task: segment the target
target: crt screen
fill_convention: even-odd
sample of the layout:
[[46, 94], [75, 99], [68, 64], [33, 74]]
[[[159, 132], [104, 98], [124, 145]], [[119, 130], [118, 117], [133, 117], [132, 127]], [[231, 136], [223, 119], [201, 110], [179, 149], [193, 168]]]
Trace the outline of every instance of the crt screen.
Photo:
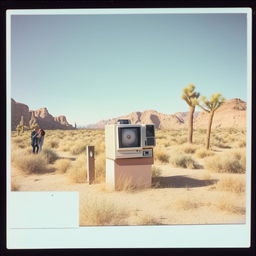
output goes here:
[[119, 138], [119, 148], [125, 148], [136, 147], [140, 147], [140, 127], [125, 127], [123, 128], [119, 128], [118, 132]]

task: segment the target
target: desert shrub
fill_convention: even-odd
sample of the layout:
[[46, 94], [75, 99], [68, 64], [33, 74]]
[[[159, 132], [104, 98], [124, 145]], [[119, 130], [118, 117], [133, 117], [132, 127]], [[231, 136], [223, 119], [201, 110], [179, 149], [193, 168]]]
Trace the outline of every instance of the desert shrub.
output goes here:
[[68, 170], [71, 165], [71, 161], [67, 159], [58, 159], [54, 164], [54, 168], [55, 166], [56, 170], [62, 173], [64, 173]]
[[220, 154], [205, 159], [205, 165], [206, 169], [217, 172], [221, 173], [225, 172], [232, 173], [245, 173], [246, 167], [246, 163], [245, 152], [240, 151], [232, 151]]
[[95, 160], [95, 180], [96, 182], [100, 182], [104, 181], [105, 177], [105, 169], [106, 163], [105, 154], [103, 153], [99, 154], [101, 155], [96, 155]]
[[183, 144], [187, 142], [187, 136], [183, 136], [185, 135], [181, 136], [177, 136], [176, 140], [177, 144]]
[[82, 143], [75, 143], [75, 144], [71, 149], [71, 153], [74, 155], [78, 155], [84, 152], [85, 154], [86, 148], [86, 144]]
[[167, 153], [160, 149], [156, 149], [154, 152], [154, 154], [157, 160], [158, 160], [163, 163], [168, 163], [169, 161], [169, 155]]
[[59, 144], [59, 141], [55, 140], [50, 140], [46, 142], [47, 147], [54, 148], [58, 148]]
[[180, 154], [173, 155], [171, 159], [171, 163], [175, 166], [178, 167], [194, 169], [198, 169], [199, 167], [198, 163], [190, 156], [180, 153]]
[[71, 181], [75, 183], [85, 183], [87, 178], [86, 160], [86, 158], [85, 154], [81, 154], [83, 155], [78, 156], [76, 160], [72, 162], [71, 167], [67, 170], [67, 174], [70, 180]]
[[199, 158], [203, 158], [214, 155], [214, 153], [210, 151], [203, 148], [198, 150], [197, 150], [195, 154], [195, 156]]
[[81, 211], [82, 225], [119, 225], [123, 223], [123, 219], [127, 216], [127, 211], [118, 207], [111, 202], [103, 199], [93, 198], [91, 197], [82, 204]]
[[99, 143], [95, 143], [95, 154], [96, 156], [101, 154], [105, 152], [105, 147], [104, 142], [100, 140], [100, 141], [97, 142]]
[[36, 173], [44, 173], [49, 171], [47, 160], [43, 155], [39, 154], [31, 154], [27, 153], [23, 150], [17, 150], [13, 152], [12, 153], [12, 163], [18, 168], [24, 172], [29, 174]]
[[41, 156], [44, 156], [48, 163], [54, 163], [59, 157], [57, 153], [51, 149], [47, 148], [46, 148], [42, 150], [43, 151], [39, 153], [43, 155]]
[[217, 190], [226, 191], [237, 193], [241, 193], [245, 192], [246, 182], [244, 177], [224, 177], [217, 183], [216, 188]]
[[195, 153], [195, 152], [197, 149], [198, 148], [194, 145], [186, 143], [187, 144], [182, 145], [180, 148], [184, 153], [188, 153], [191, 154]]
[[152, 166], [152, 177], [159, 177], [160, 176], [162, 172], [161, 168], [154, 166]]
[[74, 142], [73, 142], [66, 140], [65, 141], [61, 141], [59, 145], [58, 150], [66, 152], [71, 150], [69, 149], [73, 148], [71, 147], [74, 146]]

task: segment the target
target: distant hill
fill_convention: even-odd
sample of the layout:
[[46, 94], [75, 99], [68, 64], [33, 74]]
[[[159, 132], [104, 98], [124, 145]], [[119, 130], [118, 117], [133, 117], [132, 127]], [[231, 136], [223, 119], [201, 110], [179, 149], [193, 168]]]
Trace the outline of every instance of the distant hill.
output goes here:
[[[155, 127], [161, 129], [176, 129], [183, 128], [187, 127], [188, 117], [188, 112], [179, 112], [172, 114], [166, 114], [158, 112], [154, 110], [148, 110], [141, 112], [133, 112], [129, 114], [111, 119], [107, 120], [102, 120], [94, 124], [90, 124], [85, 128], [94, 129], [104, 129], [105, 124], [110, 124], [115, 123], [119, 119], [130, 119], [133, 124], [147, 124], [151, 123], [155, 124]], [[212, 128], [230, 128], [228, 127], [246, 128], [246, 103], [240, 99], [236, 98], [234, 99], [226, 100], [225, 102], [215, 113], [213, 121]], [[207, 128], [208, 117], [207, 113], [202, 111], [194, 113], [194, 128]]]
[[15, 130], [21, 119], [21, 115], [22, 117], [23, 115], [24, 125], [29, 126], [29, 122], [31, 118], [35, 118], [40, 127], [40, 128], [45, 129], [74, 129], [74, 127], [70, 124], [68, 122], [65, 116], [63, 115], [55, 117], [54, 117], [48, 112], [47, 108], [41, 108], [37, 110], [29, 110], [29, 108], [26, 104], [17, 102], [13, 99], [11, 99], [11, 130]]

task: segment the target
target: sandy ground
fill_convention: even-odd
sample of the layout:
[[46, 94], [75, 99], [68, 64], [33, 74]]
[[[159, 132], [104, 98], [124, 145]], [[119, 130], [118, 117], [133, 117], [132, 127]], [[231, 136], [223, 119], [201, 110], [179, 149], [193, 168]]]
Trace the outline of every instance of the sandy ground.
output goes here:
[[215, 189], [214, 185], [221, 174], [214, 174], [202, 169], [187, 169], [173, 168], [168, 165], [156, 165], [162, 169], [162, 175], [154, 179], [152, 188], [134, 191], [107, 191], [104, 184], [94, 184], [90, 185], [86, 183], [75, 184], [70, 181], [67, 175], [54, 172], [45, 174], [31, 175], [26, 175], [17, 169], [12, 167], [12, 178], [18, 186], [19, 191], [79, 191], [80, 199], [80, 225], [85, 225], [84, 218], [85, 220], [84, 211], [86, 202], [94, 200], [100, 200], [113, 203], [117, 209], [125, 209], [126, 214], [121, 220], [120, 225], [167, 224], [214, 224], [237, 223], [245, 223], [245, 211], [232, 212], [218, 208], [218, 202], [224, 198], [229, 201], [230, 200], [240, 209], [245, 209], [245, 195], [219, 191]]

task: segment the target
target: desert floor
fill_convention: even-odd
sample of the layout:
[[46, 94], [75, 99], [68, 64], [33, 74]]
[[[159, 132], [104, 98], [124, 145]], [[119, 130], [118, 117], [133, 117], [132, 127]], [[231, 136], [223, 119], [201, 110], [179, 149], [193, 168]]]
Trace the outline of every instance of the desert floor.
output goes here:
[[[245, 179], [245, 131], [234, 130], [217, 130], [212, 133], [212, 146], [210, 151], [206, 151], [203, 147], [205, 131], [200, 130], [195, 132], [195, 145], [186, 145], [186, 131], [157, 131], [157, 145], [154, 151], [154, 160], [152, 184], [151, 188], [138, 190], [127, 187], [118, 191], [111, 191], [106, 188], [104, 175], [105, 171], [104, 131], [92, 131], [88, 130], [78, 131], [46, 131], [44, 150], [37, 155], [31, 154], [30, 137], [30, 130], [19, 136], [16, 132], [12, 132], [12, 144], [11, 183], [13, 191], [79, 191], [80, 205], [80, 225], [150, 225], [193, 224], [208, 224], [245, 223], [246, 204], [245, 191], [246, 186]], [[85, 149], [86, 145], [95, 145], [96, 184], [89, 185], [86, 181], [86, 168]]]
[[[16, 165], [12, 164], [11, 178], [16, 187], [12, 190], [25, 191], [79, 191], [80, 205], [80, 225], [157, 225], [161, 224], [165, 225], [178, 224], [208, 224], [245, 223], [245, 195], [244, 188], [237, 191], [233, 189], [222, 189], [218, 187], [218, 183], [223, 180], [230, 181], [245, 181], [245, 173], [219, 173], [209, 171], [201, 167], [195, 169], [175, 167], [157, 160], [154, 166], [161, 169], [161, 173], [153, 178], [152, 187], [147, 189], [135, 190], [109, 191], [102, 180], [96, 184], [89, 185], [89, 184], [80, 180], [79, 183], [74, 182], [67, 173], [58, 172], [54, 168], [42, 173], [27, 173]], [[78, 155], [74, 155], [67, 151], [60, 151], [56, 150], [60, 159], [68, 159], [71, 163], [77, 161]], [[227, 148], [216, 148], [215, 152], [224, 152]], [[204, 159], [197, 159], [199, 164], [202, 164]]]

